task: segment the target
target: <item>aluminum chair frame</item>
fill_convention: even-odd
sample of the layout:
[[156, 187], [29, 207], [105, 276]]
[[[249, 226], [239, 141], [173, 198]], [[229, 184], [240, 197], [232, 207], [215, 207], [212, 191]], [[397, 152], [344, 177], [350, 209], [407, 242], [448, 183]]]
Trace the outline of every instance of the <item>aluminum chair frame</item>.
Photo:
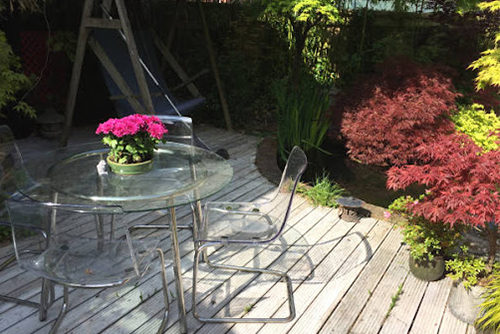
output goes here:
[[[202, 238], [195, 240], [195, 250], [193, 268], [192, 301], [192, 307], [193, 315], [198, 321], [209, 323], [283, 323], [292, 321], [296, 315], [294, 302], [292, 281], [287, 273], [283, 271], [241, 266], [218, 264], [209, 261], [207, 253], [207, 248], [231, 245], [249, 246], [266, 245], [272, 243], [280, 237], [284, 230], [291, 211], [294, 194], [301, 176], [304, 172], [307, 166], [307, 158], [302, 150], [298, 147], [294, 147], [287, 162], [280, 183], [273, 197], [275, 198], [284, 185], [289, 171], [290, 161], [295, 160], [299, 161], [299, 166], [295, 172], [293, 185], [290, 190], [290, 196], [287, 203], [286, 211], [278, 231], [259, 240], [237, 240], [233, 239], [215, 240], [210, 240], [206, 233], [209, 224], [206, 213], [204, 216]], [[280, 318], [258, 318], [204, 317], [198, 314], [196, 297], [197, 293], [197, 286], [200, 257], [203, 257], [208, 266], [215, 269], [238, 271], [276, 276], [280, 278], [286, 282], [288, 307], [289, 312], [288, 316]], [[217, 210], [232, 214], [260, 217], [271, 223], [271, 217], [264, 213], [252, 211], [248, 212], [241, 211], [227, 210], [217, 208]], [[217, 203], [224, 207], [231, 205], [229, 201], [228, 203]], [[209, 207], [211, 203], [205, 204], [205, 212]], [[240, 203], [243, 204], [253, 204], [251, 203]]]

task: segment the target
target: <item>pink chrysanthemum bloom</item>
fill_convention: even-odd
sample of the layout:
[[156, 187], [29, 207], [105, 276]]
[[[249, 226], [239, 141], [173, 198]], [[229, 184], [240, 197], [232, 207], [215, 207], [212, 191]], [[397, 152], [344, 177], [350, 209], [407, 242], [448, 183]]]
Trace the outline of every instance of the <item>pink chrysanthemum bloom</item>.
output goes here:
[[141, 162], [152, 158], [155, 149], [157, 145], [168, 131], [158, 117], [138, 114], [134, 114], [118, 119], [112, 118], [98, 126], [95, 134], [104, 134], [103, 143], [111, 147], [109, 155], [113, 161], [123, 163]]
[[162, 123], [152, 123], [148, 125], [148, 133], [153, 137], [157, 139], [160, 139], [168, 132]]

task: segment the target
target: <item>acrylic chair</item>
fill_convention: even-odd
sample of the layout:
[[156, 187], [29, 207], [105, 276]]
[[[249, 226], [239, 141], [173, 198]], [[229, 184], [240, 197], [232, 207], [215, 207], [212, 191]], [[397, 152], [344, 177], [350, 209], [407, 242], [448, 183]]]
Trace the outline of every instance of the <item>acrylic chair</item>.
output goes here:
[[[208, 202], [204, 207], [204, 219], [199, 232], [201, 237], [195, 240], [195, 250], [193, 272], [193, 314], [195, 318], [203, 322], [215, 323], [220, 322], [287, 322], [293, 320], [295, 316], [295, 311], [292, 286], [290, 278], [286, 272], [274, 270], [214, 263], [209, 260], [207, 249], [212, 248], [218, 248], [211, 256], [226, 251], [230, 245], [254, 247], [269, 244], [277, 240], [283, 232], [291, 210], [293, 198], [298, 182], [307, 165], [307, 157], [299, 147], [294, 147], [288, 159], [278, 188], [268, 197], [252, 203], [224, 202]], [[263, 318], [229, 317], [212, 318], [199, 315], [197, 309], [197, 296], [198, 274], [201, 255], [206, 255], [207, 265], [212, 268], [233, 271], [239, 271], [258, 274], [264, 274], [276, 276], [286, 281], [289, 310], [289, 315], [282, 318]], [[235, 253], [232, 257], [238, 256]]]
[[[28, 174], [24, 168], [22, 156], [11, 129], [6, 125], [0, 125], [0, 225], [10, 228], [11, 226], [8, 216], [5, 200], [21, 196], [17, 191], [19, 186], [27, 187], [37, 186], [33, 184], [29, 184], [31, 181]], [[42, 278], [41, 283], [41, 293], [40, 302], [35, 302], [14, 297], [7, 295], [0, 295], [0, 300], [31, 307], [38, 309], [40, 322], [46, 319], [48, 307], [52, 304], [55, 298], [54, 288], [46, 279]], [[44, 232], [34, 226], [28, 225], [23, 227], [19, 225], [19, 229], [23, 228], [26, 233], [38, 234], [43, 238], [47, 237]], [[0, 271], [4, 270], [16, 259], [14, 251], [12, 255], [0, 265]]]
[[[158, 333], [162, 333], [168, 320], [168, 294], [163, 253], [158, 246], [159, 238], [134, 238], [125, 224], [122, 238], [109, 239], [98, 237], [96, 229], [90, 225], [97, 223], [97, 219], [115, 219], [124, 215], [120, 206], [98, 206], [43, 203], [25, 197], [7, 200], [7, 206], [12, 227], [15, 252], [20, 267], [49, 281], [63, 286], [63, 302], [61, 310], [49, 333], [55, 333], [63, 321], [68, 305], [68, 287], [79, 288], [103, 288], [119, 286], [133, 279], [140, 278], [145, 274], [156, 251], [159, 255], [165, 309]], [[40, 238], [39, 234], [25, 234], [25, 226], [31, 226], [44, 232], [47, 238]]]
[[[168, 132], [163, 139], [168, 142], [173, 142], [193, 146], [202, 144], [201, 148], [206, 148], [202, 142], [195, 139], [193, 132], [192, 119], [188, 117], [165, 115], [156, 115], [158, 117], [168, 130]], [[177, 225], [178, 229], [191, 229], [195, 236], [197, 232], [197, 226], [196, 222], [201, 222], [201, 205], [198, 200], [190, 205], [193, 219], [190, 224], [182, 225]], [[139, 229], [169, 229], [169, 224], [139, 224], [133, 227]], [[191, 164], [185, 167], [192, 169], [192, 176], [196, 177], [192, 166]], [[158, 149], [162, 149], [162, 144], [160, 144]]]

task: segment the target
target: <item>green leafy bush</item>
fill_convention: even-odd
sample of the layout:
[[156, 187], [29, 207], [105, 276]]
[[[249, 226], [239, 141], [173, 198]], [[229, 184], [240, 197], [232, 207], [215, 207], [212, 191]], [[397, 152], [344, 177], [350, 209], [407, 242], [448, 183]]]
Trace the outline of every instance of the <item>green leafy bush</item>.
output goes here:
[[480, 147], [486, 152], [492, 150], [496, 150], [500, 147], [499, 138], [495, 133], [500, 134], [500, 118], [492, 111], [489, 112], [485, 111], [484, 106], [480, 104], [471, 104], [473, 105], [460, 106], [458, 112], [451, 116], [457, 130], [466, 134]]
[[487, 273], [486, 268], [486, 263], [484, 259], [473, 256], [468, 251], [468, 247], [464, 245], [461, 248], [462, 251], [454, 254], [452, 259], [446, 261], [446, 268], [449, 272], [447, 276], [456, 281], [461, 281], [465, 289], [469, 289], [477, 284], [478, 284], [480, 278], [486, 276]]
[[[500, 48], [498, 47], [500, 43], [500, 25], [498, 25], [496, 31], [490, 34], [489, 38], [493, 46], [482, 53], [480, 58], [471, 63], [470, 68], [477, 70], [476, 85], [477, 89], [483, 89], [489, 86], [492, 86], [496, 88], [500, 91]], [[500, 1], [498, 0], [493, 1], [486, 1], [479, 4], [479, 8], [485, 11], [496, 12], [500, 12]]]
[[422, 217], [411, 214], [409, 208], [423, 198], [426, 195], [423, 195], [417, 200], [410, 196], [403, 196], [395, 200], [389, 207], [390, 213], [400, 213], [407, 221], [402, 224], [403, 230], [403, 240], [410, 248], [410, 254], [415, 260], [422, 261], [428, 260], [432, 261], [436, 255], [448, 255], [450, 251], [454, 248], [461, 235], [459, 224], [452, 227], [443, 223], [430, 222]]
[[21, 64], [19, 58], [13, 53], [12, 49], [8, 43], [4, 32], [0, 30], [0, 116], [6, 116], [2, 113], [2, 109], [7, 106], [12, 105], [14, 110], [30, 117], [35, 117], [35, 110], [25, 102], [21, 101], [18, 101], [17, 93], [22, 90], [28, 88], [31, 84], [31, 80], [21, 72]]

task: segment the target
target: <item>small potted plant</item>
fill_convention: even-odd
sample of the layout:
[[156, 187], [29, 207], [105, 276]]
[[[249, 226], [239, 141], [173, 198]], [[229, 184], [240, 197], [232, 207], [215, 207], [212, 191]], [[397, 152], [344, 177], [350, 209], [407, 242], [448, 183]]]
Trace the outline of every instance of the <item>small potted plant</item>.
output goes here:
[[[487, 261], [485, 257], [471, 254], [467, 245], [462, 245], [459, 252], [455, 253], [452, 259], [446, 261], [446, 267], [448, 272], [447, 276], [453, 280], [453, 285], [449, 295], [448, 306], [452, 314], [459, 319], [470, 324], [474, 324], [481, 313], [480, 305], [484, 302], [484, 292], [486, 287], [498, 271], [498, 264], [494, 264], [492, 270], [487, 269]], [[488, 323], [483, 319], [483, 324]]]
[[111, 148], [107, 158], [107, 162], [113, 172], [118, 174], [131, 175], [143, 173], [152, 169], [153, 155], [154, 151], [159, 143], [163, 141], [163, 137], [168, 131], [164, 126], [158, 117], [138, 114], [135, 114], [118, 119], [112, 118], [97, 127], [96, 134], [104, 134], [102, 142]]
[[451, 250], [455, 248], [457, 240], [459, 240], [461, 235], [459, 226], [451, 227], [445, 224], [431, 222], [422, 217], [411, 214], [410, 208], [419, 202], [410, 196], [402, 196], [394, 201], [389, 207], [389, 212], [401, 214], [405, 221], [401, 223], [403, 230], [403, 241], [410, 248], [409, 263], [410, 270], [414, 276], [422, 280], [429, 281], [438, 280], [444, 276], [445, 268], [445, 258]]

